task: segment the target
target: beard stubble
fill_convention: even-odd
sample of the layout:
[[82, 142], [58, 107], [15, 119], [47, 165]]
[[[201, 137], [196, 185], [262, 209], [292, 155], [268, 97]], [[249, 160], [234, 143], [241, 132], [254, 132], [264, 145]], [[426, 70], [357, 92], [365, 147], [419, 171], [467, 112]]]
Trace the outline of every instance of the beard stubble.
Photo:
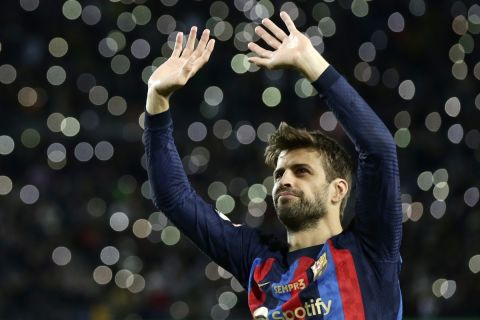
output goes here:
[[296, 199], [290, 199], [288, 204], [278, 205], [278, 198], [274, 197], [274, 206], [279, 220], [284, 224], [288, 231], [297, 232], [314, 228], [319, 220], [327, 213], [326, 198], [327, 189], [325, 187], [321, 192], [315, 193], [313, 201], [305, 198], [303, 191], [299, 190], [297, 191], [289, 189], [278, 189], [277, 194], [284, 191], [291, 192], [298, 198]]

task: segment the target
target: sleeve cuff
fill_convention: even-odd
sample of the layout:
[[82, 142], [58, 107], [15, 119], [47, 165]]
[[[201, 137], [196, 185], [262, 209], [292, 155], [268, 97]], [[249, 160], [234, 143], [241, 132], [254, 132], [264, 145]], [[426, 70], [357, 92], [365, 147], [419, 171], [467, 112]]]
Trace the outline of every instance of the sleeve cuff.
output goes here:
[[163, 112], [158, 114], [152, 115], [145, 111], [145, 128], [163, 128], [168, 126], [172, 124], [172, 119], [171, 115], [170, 110], [165, 111], [167, 112]]
[[312, 86], [321, 94], [322, 94], [330, 88], [336, 80], [338, 80], [341, 76], [331, 64], [320, 76], [316, 81], [312, 82]]

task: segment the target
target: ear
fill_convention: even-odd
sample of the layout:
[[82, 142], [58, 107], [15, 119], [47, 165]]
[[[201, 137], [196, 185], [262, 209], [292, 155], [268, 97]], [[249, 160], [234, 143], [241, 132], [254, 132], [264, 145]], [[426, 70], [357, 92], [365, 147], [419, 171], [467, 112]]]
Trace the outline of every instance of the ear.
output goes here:
[[347, 194], [349, 189], [348, 182], [345, 180], [340, 178], [336, 178], [330, 183], [333, 187], [333, 191], [331, 199], [332, 204], [339, 204], [344, 199]]

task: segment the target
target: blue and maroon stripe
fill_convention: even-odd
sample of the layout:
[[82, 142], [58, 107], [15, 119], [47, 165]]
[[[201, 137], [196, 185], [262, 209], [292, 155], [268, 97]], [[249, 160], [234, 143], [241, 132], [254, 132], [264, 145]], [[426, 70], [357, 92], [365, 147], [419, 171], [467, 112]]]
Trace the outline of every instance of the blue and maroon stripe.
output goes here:
[[248, 302], [250, 309], [252, 313], [259, 307], [265, 304], [266, 298], [266, 293], [259, 288], [258, 284], [265, 279], [271, 270], [274, 262], [275, 262], [275, 258], [269, 258], [262, 262], [262, 259], [258, 258], [255, 259], [252, 267], [253, 271], [253, 276], [249, 282], [248, 298]]
[[330, 239], [328, 242], [328, 248], [335, 267], [335, 275], [338, 281], [332, 281], [332, 283], [338, 283], [338, 294], [342, 303], [343, 313], [345, 320], [365, 320], [364, 305], [353, 257], [350, 251], [346, 249], [336, 249]]
[[[306, 288], [309, 284], [309, 280], [307, 272], [309, 268], [314, 262], [312, 258], [304, 256], [299, 258], [296, 262], [297, 265], [294, 272], [293, 280], [287, 283], [297, 282], [301, 279], [303, 279]], [[299, 289], [294, 289], [290, 292], [291, 298], [287, 302], [282, 305], [282, 312], [289, 310], [294, 310], [299, 307], [302, 307], [302, 302], [300, 294], [303, 291]], [[299, 320], [303, 320], [305, 318], [299, 318]]]

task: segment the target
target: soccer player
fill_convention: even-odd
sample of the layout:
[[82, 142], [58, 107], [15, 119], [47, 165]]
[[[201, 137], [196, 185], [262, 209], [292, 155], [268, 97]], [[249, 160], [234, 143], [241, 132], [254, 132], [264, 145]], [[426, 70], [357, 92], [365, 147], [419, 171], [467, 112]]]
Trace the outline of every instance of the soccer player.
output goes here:
[[185, 174], [172, 137], [173, 126], [169, 108], [169, 99], [172, 93], [183, 86], [209, 59], [214, 47], [214, 40], [209, 38], [209, 30], [204, 30], [196, 47], [195, 43], [197, 28], [192, 28], [184, 49], [182, 32], [177, 34], [175, 46], [171, 57], [154, 72], [149, 80], [146, 106], [145, 145], [154, 204], [186, 235], [217, 263], [233, 274], [248, 291], [248, 304], [254, 319], [383, 319], [402, 319], [402, 302], [399, 281], [401, 263], [400, 250], [402, 219], [399, 192], [399, 178], [395, 144], [389, 131], [368, 105], [358, 94], [315, 49], [308, 38], [298, 30], [287, 13], [281, 12], [280, 16], [288, 30], [288, 34], [269, 19], [264, 19], [255, 31], [270, 48], [266, 49], [254, 43], [249, 43], [249, 49], [257, 55], [249, 60], [260, 67], [296, 69], [311, 81], [352, 141], [358, 153], [358, 164], [356, 172], [357, 190], [354, 221], [347, 229], [342, 229], [341, 220], [352, 179], [352, 165], [348, 155], [338, 143], [319, 132], [295, 129], [282, 122], [270, 139], [265, 153], [266, 163], [274, 167], [273, 203], [279, 219], [287, 229], [287, 249], [272, 247], [258, 231], [243, 225], [235, 225], [193, 190]]

